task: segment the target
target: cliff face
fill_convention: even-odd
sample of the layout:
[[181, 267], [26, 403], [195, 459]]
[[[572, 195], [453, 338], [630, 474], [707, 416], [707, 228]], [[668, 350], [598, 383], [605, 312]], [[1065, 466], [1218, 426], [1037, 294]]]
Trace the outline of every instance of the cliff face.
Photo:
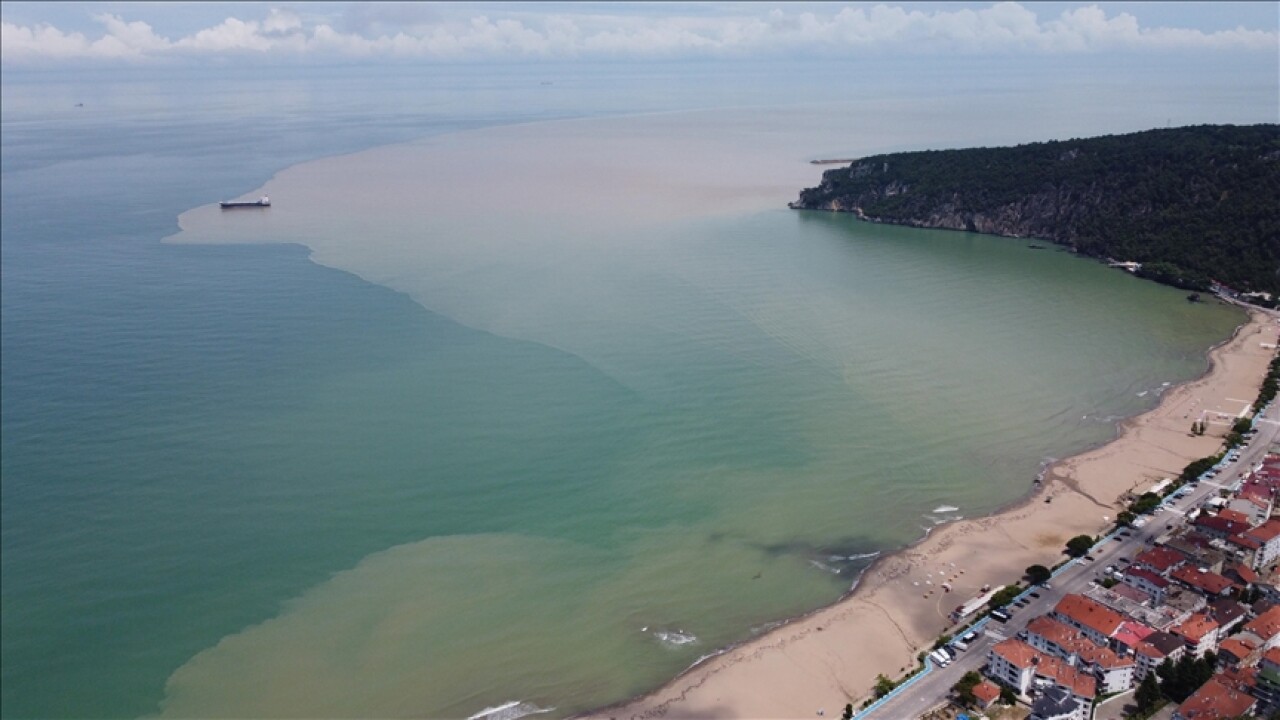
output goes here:
[[1244, 127], [1206, 126], [1002, 148], [901, 153], [865, 158], [825, 173], [820, 186], [803, 190], [792, 208], [850, 212], [871, 221], [1043, 239], [1069, 246], [1086, 254], [1152, 264], [1159, 279], [1190, 287], [1203, 287], [1213, 278], [1241, 289], [1280, 291], [1280, 125]]

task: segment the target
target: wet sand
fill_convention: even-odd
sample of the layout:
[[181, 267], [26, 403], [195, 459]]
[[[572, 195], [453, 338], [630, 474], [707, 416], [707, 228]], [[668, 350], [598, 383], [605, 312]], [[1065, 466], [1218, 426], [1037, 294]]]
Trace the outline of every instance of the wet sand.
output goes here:
[[[1110, 526], [1125, 494], [1178, 474], [1188, 462], [1215, 453], [1230, 425], [1227, 418], [1236, 416], [1255, 398], [1274, 351], [1261, 345], [1275, 343], [1280, 326], [1274, 318], [1255, 310], [1230, 340], [1210, 352], [1210, 368], [1200, 379], [1169, 389], [1155, 409], [1122, 423], [1119, 436], [1106, 445], [1051, 465], [1039, 490], [996, 515], [942, 526], [918, 544], [880, 560], [864, 574], [856, 590], [836, 604], [792, 622], [703, 663], [646, 696], [599, 711], [593, 717], [628, 718], [733, 718], [814, 717], [819, 707], [834, 715], [849, 701], [857, 706], [867, 697], [878, 673], [899, 678], [948, 626], [947, 613], [987, 584], [995, 586], [1016, 581], [1026, 566], [1059, 562], [1066, 539], [1079, 534], [1096, 534]], [[1189, 433], [1190, 424], [1206, 412], [1210, 430], [1200, 438]], [[951, 582], [955, 590], [947, 594], [938, 589], [940, 582]]]

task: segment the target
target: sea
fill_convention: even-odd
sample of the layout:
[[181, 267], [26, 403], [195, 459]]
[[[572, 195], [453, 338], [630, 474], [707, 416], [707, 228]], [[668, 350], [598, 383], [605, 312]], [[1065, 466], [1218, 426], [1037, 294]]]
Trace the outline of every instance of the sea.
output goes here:
[[[0, 491], [0, 709], [5, 717], [564, 717], [645, 692], [720, 649], [841, 597], [875, 557], [915, 541], [940, 522], [988, 513], [1025, 495], [1045, 463], [1107, 441], [1119, 420], [1153, 406], [1166, 388], [1205, 372], [1207, 349], [1228, 337], [1243, 315], [1033, 240], [874, 225], [843, 215], [789, 211], [784, 204], [827, 168], [808, 161], [918, 148], [1017, 143], [1203, 122], [1274, 122], [1274, 69], [1216, 75], [1198, 64], [1171, 75], [1140, 65], [1107, 75], [1088, 63], [986, 75], [969, 63], [900, 65], [898, 75], [852, 63], [727, 62], [339, 67], [6, 71], [0, 89]], [[273, 208], [224, 214], [209, 203], [270, 190]]]

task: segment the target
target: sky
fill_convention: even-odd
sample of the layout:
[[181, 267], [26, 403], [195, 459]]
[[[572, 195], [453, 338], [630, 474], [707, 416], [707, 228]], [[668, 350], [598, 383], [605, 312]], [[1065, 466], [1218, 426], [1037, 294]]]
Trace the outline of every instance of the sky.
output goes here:
[[1181, 53], [1252, 54], [1275, 63], [1280, 56], [1280, 2], [1152, 3], [995, 2], [991, 3], [782, 3], [758, 2], [695, 3], [507, 2], [483, 3], [400, 3], [0, 2], [0, 68], [228, 63], [309, 63], [557, 61], [815, 58], [914, 55], [1030, 56]]

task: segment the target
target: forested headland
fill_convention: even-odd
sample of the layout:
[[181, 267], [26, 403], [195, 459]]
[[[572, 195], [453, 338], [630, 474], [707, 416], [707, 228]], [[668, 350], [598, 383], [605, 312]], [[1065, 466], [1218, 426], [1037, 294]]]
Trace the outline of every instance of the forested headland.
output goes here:
[[848, 166], [826, 171], [819, 186], [803, 190], [792, 208], [852, 212], [867, 220], [921, 227], [953, 229], [1048, 240], [1089, 256], [1141, 263], [1140, 275], [1183, 288], [1205, 291], [1214, 280], [1242, 292], [1258, 291], [1280, 296], [1280, 124], [1245, 126], [1207, 125], [1005, 147], [892, 153], [859, 159]]

